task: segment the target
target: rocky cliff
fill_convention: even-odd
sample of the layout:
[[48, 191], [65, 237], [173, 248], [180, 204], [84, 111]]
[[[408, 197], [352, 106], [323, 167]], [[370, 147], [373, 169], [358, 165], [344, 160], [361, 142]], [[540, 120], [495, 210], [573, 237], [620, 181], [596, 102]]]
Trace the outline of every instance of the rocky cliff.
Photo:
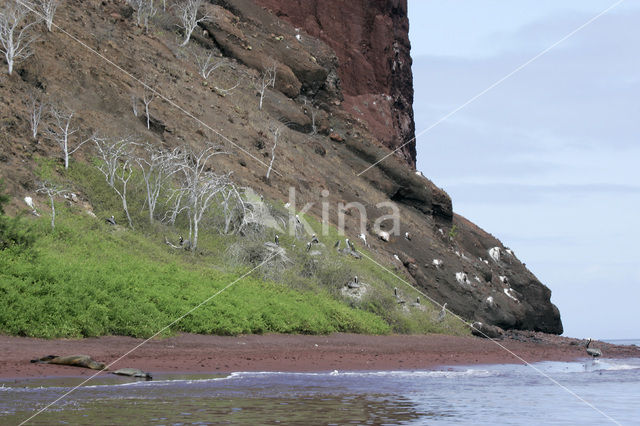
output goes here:
[[413, 116], [413, 86], [411, 68], [410, 44], [408, 34], [407, 0], [359, 0], [346, 2], [339, 0], [293, 0], [255, 0], [280, 18], [292, 24], [306, 34], [324, 41], [336, 54], [339, 60], [338, 69], [344, 101], [343, 108], [354, 117], [365, 122], [371, 132], [384, 146], [393, 149], [409, 141], [397, 154], [411, 166], [415, 167], [416, 156], [414, 136], [415, 127]]
[[[287, 201], [293, 188], [298, 209], [309, 203], [309, 213], [320, 218], [328, 204], [328, 220], [336, 225], [343, 217], [345, 234], [354, 242], [362, 232], [367, 238], [367, 249], [382, 266], [465, 318], [505, 328], [562, 333], [559, 310], [550, 302], [550, 292], [503, 243], [453, 212], [451, 199], [444, 191], [413, 170], [415, 146], [409, 143], [402, 156], [392, 156], [360, 176], [361, 171], [413, 136], [412, 93], [406, 1], [298, 1], [254, 0], [229, 0], [207, 3], [204, 10], [211, 19], [200, 24], [186, 49], [179, 46], [175, 14], [160, 11], [148, 32], [136, 26], [135, 11], [122, 0], [67, 0], [57, 14], [58, 22], [86, 44], [82, 46], [59, 31], [43, 32], [32, 57], [17, 65], [15, 74], [0, 78], [0, 124], [0, 171], [13, 195], [35, 194], [37, 158], [59, 157], [59, 148], [51, 139], [41, 135], [32, 139], [29, 128], [30, 98], [34, 94], [73, 111], [79, 139], [95, 133], [110, 136], [133, 135], [167, 149], [187, 144], [196, 147], [210, 141], [223, 145], [228, 153], [216, 157], [216, 169], [230, 173], [239, 185], [252, 187], [269, 199]], [[149, 81], [161, 95], [150, 106], [148, 128], [141, 101], [145, 90], [133, 76]], [[209, 79], [204, 79], [194, 57], [208, 57], [226, 61]], [[392, 235], [381, 240], [374, 228], [379, 218], [389, 214], [390, 201], [400, 219], [398, 230], [385, 220], [381, 227]], [[276, 81], [265, 88], [262, 108], [258, 108], [262, 76], [268, 67], [276, 70]], [[80, 161], [90, 159], [93, 154], [88, 145], [73, 156]], [[364, 208], [366, 219], [344, 206], [356, 202]], [[277, 149], [273, 145], [273, 128], [281, 128]], [[271, 159], [274, 169], [269, 180], [264, 174]], [[118, 64], [120, 69], [111, 66], [97, 52]], [[398, 280], [400, 298], [406, 287]], [[92, 205], [100, 200], [83, 200]]]

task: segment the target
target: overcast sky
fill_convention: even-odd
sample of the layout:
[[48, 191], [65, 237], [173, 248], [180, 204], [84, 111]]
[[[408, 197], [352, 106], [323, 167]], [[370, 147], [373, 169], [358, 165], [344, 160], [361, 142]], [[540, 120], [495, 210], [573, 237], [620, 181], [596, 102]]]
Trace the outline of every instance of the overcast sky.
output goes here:
[[[567, 336], [603, 338], [640, 338], [640, 257], [639, 253], [640, 163], [640, 1], [627, 0], [462, 110], [417, 139], [418, 169], [451, 195], [455, 211], [480, 225], [510, 248], [552, 292], [552, 301], [559, 307]], [[409, 0], [409, 10], [415, 94], [414, 107], [417, 134], [616, 2], [612, 0], [535, 0], [501, 1]]]

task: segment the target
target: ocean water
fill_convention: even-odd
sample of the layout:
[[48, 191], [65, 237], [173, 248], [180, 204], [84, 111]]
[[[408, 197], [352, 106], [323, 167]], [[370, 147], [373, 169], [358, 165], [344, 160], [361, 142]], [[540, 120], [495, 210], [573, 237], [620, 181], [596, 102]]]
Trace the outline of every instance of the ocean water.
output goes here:
[[[242, 372], [224, 376], [198, 375], [178, 376], [160, 376], [148, 382], [113, 376], [97, 378], [68, 396], [32, 420], [28, 424], [72, 424], [77, 425], [126, 424], [184, 425], [189, 424], [295, 424], [300, 425], [323, 424], [471, 424], [476, 425], [585, 424], [602, 425], [616, 421], [622, 424], [640, 424], [640, 358], [619, 360], [605, 359], [577, 362], [545, 362], [533, 364], [540, 372], [524, 365], [488, 365], [413, 371], [341, 371], [310, 373]], [[78, 378], [58, 378], [13, 382], [0, 382], [0, 424], [18, 424], [80, 382]], [[546, 374], [606, 414], [610, 419], [540, 373]]]

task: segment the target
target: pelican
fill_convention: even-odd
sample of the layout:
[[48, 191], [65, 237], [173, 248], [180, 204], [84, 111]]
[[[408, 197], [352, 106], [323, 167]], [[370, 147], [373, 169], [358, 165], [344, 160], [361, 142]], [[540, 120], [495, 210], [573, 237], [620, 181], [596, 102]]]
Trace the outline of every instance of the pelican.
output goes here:
[[437, 322], [439, 322], [443, 321], [446, 315], [446, 309], [447, 303], [444, 303], [440, 312], [437, 318]]
[[191, 250], [191, 244], [190, 240], [184, 240], [184, 239], [181, 234], [180, 236], [179, 243], [185, 250]]
[[602, 353], [600, 349], [594, 348], [590, 348], [589, 346], [592, 340], [590, 337], [586, 346], [586, 351], [588, 355], [595, 359], [596, 358], [602, 356]]
[[316, 244], [319, 243], [319, 241], [315, 233], [312, 235], [311, 242], [312, 243]]
[[347, 285], [348, 288], [353, 289], [359, 288], [360, 286], [358, 282], [358, 277], [356, 276], [355, 275], [353, 281], [349, 282]]
[[366, 235], [363, 233], [362, 232], [359, 236], [359, 237], [363, 242], [366, 247], [367, 245]]
[[398, 297], [398, 291], [397, 287], [394, 287], [394, 293], [395, 297]]
[[334, 248], [337, 249], [339, 249], [340, 244], [340, 240], [337, 240], [335, 244], [334, 243]]
[[296, 214], [295, 217], [297, 223], [300, 224], [301, 224], [301, 222], [299, 217], [300, 216]]
[[278, 247], [279, 245], [279, 237], [276, 233], [275, 238], [275, 243]]
[[355, 251], [355, 248], [352, 242], [347, 238], [346, 241], [347, 247], [353, 251]]
[[405, 236], [404, 234], [405, 239], [409, 240], [410, 242], [411, 238], [411, 234], [410, 236], [409, 232], [405, 232]]
[[309, 252], [311, 248], [312, 245], [311, 242], [308, 242], [306, 247], [306, 251]]
[[116, 222], [114, 216], [112, 215], [111, 217], [106, 219], [106, 222], [111, 225], [116, 225]]

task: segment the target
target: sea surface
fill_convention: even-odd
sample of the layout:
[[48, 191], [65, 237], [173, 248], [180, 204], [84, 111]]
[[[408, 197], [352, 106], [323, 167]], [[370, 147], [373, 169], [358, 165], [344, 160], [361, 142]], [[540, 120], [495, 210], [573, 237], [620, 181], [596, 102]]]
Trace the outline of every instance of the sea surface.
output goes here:
[[[603, 359], [578, 362], [543, 362], [532, 365], [486, 365], [467, 367], [462, 366], [416, 371], [341, 371], [310, 373], [240, 372], [225, 376], [203, 375], [174, 375], [158, 376], [152, 381], [140, 381], [114, 376], [96, 378], [32, 419], [28, 424], [71, 424], [75, 425], [138, 424], [172, 425], [203, 424], [295, 424], [302, 425], [325, 424], [471, 424], [475, 425], [586, 424], [640, 424], [640, 358], [615, 360]], [[68, 391], [82, 380], [77, 377], [0, 382], [0, 425], [18, 424]]]

